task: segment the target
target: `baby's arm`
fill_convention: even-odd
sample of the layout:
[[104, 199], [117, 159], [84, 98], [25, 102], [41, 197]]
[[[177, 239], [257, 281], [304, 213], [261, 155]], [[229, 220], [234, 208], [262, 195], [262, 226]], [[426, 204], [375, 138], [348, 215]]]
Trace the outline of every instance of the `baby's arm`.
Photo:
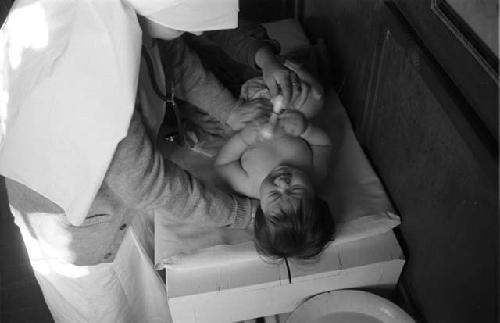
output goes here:
[[322, 86], [318, 80], [310, 73], [299, 65], [291, 61], [287, 60], [284, 64], [287, 68], [295, 72], [302, 81], [301, 87], [302, 87], [301, 91], [293, 91], [299, 95], [292, 98], [291, 104], [298, 110], [301, 112], [309, 119], [316, 115], [322, 108], [324, 103], [324, 91]]
[[229, 184], [231, 188], [237, 192], [247, 196], [254, 197], [251, 192], [252, 182], [247, 172], [243, 168], [241, 164], [241, 158], [243, 154], [249, 146], [256, 142], [259, 135], [259, 126], [251, 124], [253, 125], [248, 125], [241, 131], [232, 136], [221, 149], [217, 155], [215, 161], [215, 168], [220, 177], [227, 183]]

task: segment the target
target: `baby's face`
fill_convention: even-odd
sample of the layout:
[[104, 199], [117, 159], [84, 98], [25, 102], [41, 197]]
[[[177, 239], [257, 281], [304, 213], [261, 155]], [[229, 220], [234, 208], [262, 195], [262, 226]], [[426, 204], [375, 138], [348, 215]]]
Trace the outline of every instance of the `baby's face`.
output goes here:
[[295, 198], [300, 199], [305, 196], [313, 194], [313, 187], [308, 174], [301, 170], [288, 165], [278, 165], [269, 173], [260, 186], [260, 203], [264, 214], [269, 214], [269, 210], [278, 206], [282, 198]]

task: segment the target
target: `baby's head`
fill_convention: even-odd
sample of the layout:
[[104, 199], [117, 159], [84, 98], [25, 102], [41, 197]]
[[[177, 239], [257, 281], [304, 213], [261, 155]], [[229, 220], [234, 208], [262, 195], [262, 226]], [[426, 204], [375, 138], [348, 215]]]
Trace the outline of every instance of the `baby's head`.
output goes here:
[[331, 239], [334, 229], [334, 224], [327, 204], [315, 196], [312, 184], [307, 173], [297, 168], [286, 165], [279, 165], [270, 172], [261, 185], [260, 190], [260, 208], [256, 213], [254, 225], [256, 247], [259, 253], [271, 258], [284, 258], [309, 259], [319, 254]]

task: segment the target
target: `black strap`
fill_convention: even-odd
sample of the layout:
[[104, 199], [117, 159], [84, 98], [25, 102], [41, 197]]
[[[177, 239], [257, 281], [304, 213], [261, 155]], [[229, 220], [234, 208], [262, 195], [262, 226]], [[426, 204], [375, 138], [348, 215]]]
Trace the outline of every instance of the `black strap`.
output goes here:
[[[168, 77], [168, 73], [165, 73], [165, 94], [161, 92], [158, 86], [155, 76], [154, 72], [152, 59], [144, 46], [142, 46], [141, 52], [143, 57], [144, 57], [151, 81], [152, 87], [156, 95], [162, 99], [165, 103], [165, 107], [166, 111], [169, 107], [174, 111], [177, 127], [179, 133], [178, 140], [179, 145], [183, 145], [185, 141], [184, 132], [183, 126], [181, 120], [180, 112], [177, 105], [175, 101], [175, 87], [174, 80]], [[170, 67], [164, 67], [164, 71], [170, 71]]]

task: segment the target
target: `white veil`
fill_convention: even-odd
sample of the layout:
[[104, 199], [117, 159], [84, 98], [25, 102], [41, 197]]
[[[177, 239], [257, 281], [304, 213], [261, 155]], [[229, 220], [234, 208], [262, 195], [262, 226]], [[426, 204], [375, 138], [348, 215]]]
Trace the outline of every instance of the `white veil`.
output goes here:
[[136, 98], [141, 42], [141, 30], [138, 24], [136, 12], [168, 27], [188, 31], [234, 28], [237, 23], [237, 0], [130, 0], [126, 3], [116, 0], [24, 0], [16, 2], [0, 31], [0, 174], [23, 184], [56, 203], [62, 208], [73, 226], [82, 223], [101, 184], [118, 142], [126, 135]]

